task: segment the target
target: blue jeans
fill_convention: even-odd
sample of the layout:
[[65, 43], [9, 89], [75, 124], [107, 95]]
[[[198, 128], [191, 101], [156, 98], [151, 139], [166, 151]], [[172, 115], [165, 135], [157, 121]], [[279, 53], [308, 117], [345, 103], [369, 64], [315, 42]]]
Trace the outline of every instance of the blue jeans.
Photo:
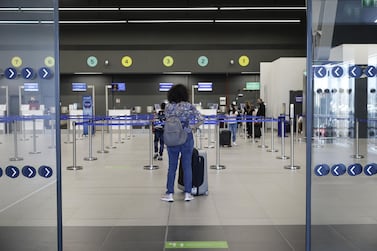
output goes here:
[[[159, 153], [160, 157], [161, 156], [163, 155], [164, 145], [164, 140], [163, 135], [164, 131], [159, 129], [157, 129], [155, 130], [154, 141], [154, 153]], [[160, 143], [160, 147], [159, 149], [159, 145]]]
[[228, 124], [228, 126], [231, 132], [232, 136], [232, 142], [235, 142], [236, 140], [237, 127], [237, 123], [232, 123]]
[[169, 160], [167, 179], [167, 193], [174, 193], [174, 188], [176, 173], [178, 165], [179, 160], [179, 156], [181, 153], [181, 159], [184, 176], [184, 192], [191, 193], [192, 187], [192, 155], [194, 144], [193, 133], [188, 133], [186, 141], [184, 144], [177, 146], [168, 146], [167, 149]]

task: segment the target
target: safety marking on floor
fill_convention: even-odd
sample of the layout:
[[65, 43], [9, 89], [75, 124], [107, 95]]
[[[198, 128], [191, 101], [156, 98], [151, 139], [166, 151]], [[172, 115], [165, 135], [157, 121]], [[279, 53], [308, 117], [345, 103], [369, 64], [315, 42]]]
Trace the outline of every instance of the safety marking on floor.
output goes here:
[[168, 241], [170, 242], [165, 242], [165, 248], [168, 249], [184, 249], [188, 248], [195, 249], [195, 248], [200, 249], [210, 249], [215, 248], [220, 249], [222, 248], [227, 249], [228, 245], [227, 241]]

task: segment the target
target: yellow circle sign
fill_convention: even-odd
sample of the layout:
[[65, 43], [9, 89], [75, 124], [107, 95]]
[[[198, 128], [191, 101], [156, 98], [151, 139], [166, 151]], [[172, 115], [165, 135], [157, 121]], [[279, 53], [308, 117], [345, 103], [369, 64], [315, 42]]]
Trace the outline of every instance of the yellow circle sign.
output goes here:
[[15, 67], [20, 67], [22, 64], [22, 59], [20, 57], [16, 56], [11, 59], [11, 64]]
[[169, 56], [165, 56], [163, 59], [163, 62], [164, 66], [169, 67], [170, 67], [174, 64], [174, 60], [173, 57]]
[[239, 62], [240, 66], [246, 67], [245, 66], [249, 65], [249, 63], [250, 61], [248, 56], [243, 55], [243, 57], [242, 55], [239, 59]]
[[44, 60], [44, 64], [48, 67], [53, 67], [55, 63], [55, 61], [54, 57], [50, 56], [46, 57]]
[[131, 57], [129, 56], [124, 56], [121, 61], [122, 65], [125, 67], [129, 67], [131, 66], [133, 61]]

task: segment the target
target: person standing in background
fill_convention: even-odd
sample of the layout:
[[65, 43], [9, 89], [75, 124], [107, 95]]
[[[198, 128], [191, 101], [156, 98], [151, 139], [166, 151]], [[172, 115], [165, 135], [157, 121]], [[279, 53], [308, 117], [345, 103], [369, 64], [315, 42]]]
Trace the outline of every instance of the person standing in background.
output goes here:
[[232, 140], [232, 144], [233, 146], [237, 145], [236, 143], [237, 125], [237, 118], [239, 114], [236, 104], [232, 104], [230, 110], [229, 108], [228, 117], [228, 125], [230, 132], [231, 130]]
[[[169, 159], [167, 179], [166, 192], [161, 198], [162, 201], [173, 202], [174, 200], [174, 189], [176, 173], [178, 165], [179, 157], [180, 155], [184, 177], [184, 190], [185, 194], [184, 201], [190, 201], [195, 198], [191, 195], [192, 185], [192, 156], [194, 145], [194, 140], [192, 131], [197, 129], [204, 121], [204, 117], [199, 112], [193, 104], [189, 103], [189, 97], [187, 88], [181, 84], [177, 84], [170, 88], [167, 96], [169, 103], [166, 107], [165, 112], [166, 119], [175, 116], [179, 118], [182, 124], [183, 128], [187, 133], [187, 139], [183, 144], [175, 146], [167, 146], [167, 150]], [[189, 125], [191, 121], [193, 124]]]
[[166, 103], [161, 103], [160, 108], [161, 108], [156, 115], [155, 119], [154, 128], [154, 159], [162, 160], [163, 153], [164, 147], [164, 140], [163, 135], [164, 131], [165, 111], [164, 112]]
[[266, 113], [266, 110], [264, 102], [261, 98], [258, 98], [257, 102], [258, 106], [258, 108], [256, 116], [260, 116], [265, 117]]

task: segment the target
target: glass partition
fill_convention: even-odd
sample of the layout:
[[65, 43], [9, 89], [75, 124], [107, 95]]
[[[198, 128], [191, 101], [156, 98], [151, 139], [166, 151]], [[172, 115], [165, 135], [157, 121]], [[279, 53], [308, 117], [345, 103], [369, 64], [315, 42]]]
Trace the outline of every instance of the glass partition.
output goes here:
[[376, 131], [376, 97], [377, 37], [373, 35], [376, 30], [377, 1], [351, 0], [339, 1], [333, 0], [325, 1], [315, 0], [310, 2], [309, 9], [311, 16], [311, 26], [308, 32], [313, 47], [308, 47], [308, 58], [312, 74], [308, 78], [308, 115], [312, 109], [311, 123], [307, 129], [311, 138], [308, 142], [308, 151], [310, 155], [308, 189], [309, 193], [308, 220], [309, 224], [308, 229], [307, 250], [318, 251], [334, 250], [351, 251], [377, 250], [377, 243], [375, 239], [377, 224], [376, 176], [377, 170]]
[[0, 250], [60, 250], [61, 237], [60, 224], [61, 214], [59, 205], [60, 197], [59, 179], [60, 167], [60, 140], [58, 136], [59, 127], [57, 123], [59, 102], [58, 83], [59, 74], [57, 65], [56, 50], [58, 41], [57, 36], [57, 1], [50, 0], [18, 1], [1, 0], [0, 5], [0, 116], [0, 153]]

